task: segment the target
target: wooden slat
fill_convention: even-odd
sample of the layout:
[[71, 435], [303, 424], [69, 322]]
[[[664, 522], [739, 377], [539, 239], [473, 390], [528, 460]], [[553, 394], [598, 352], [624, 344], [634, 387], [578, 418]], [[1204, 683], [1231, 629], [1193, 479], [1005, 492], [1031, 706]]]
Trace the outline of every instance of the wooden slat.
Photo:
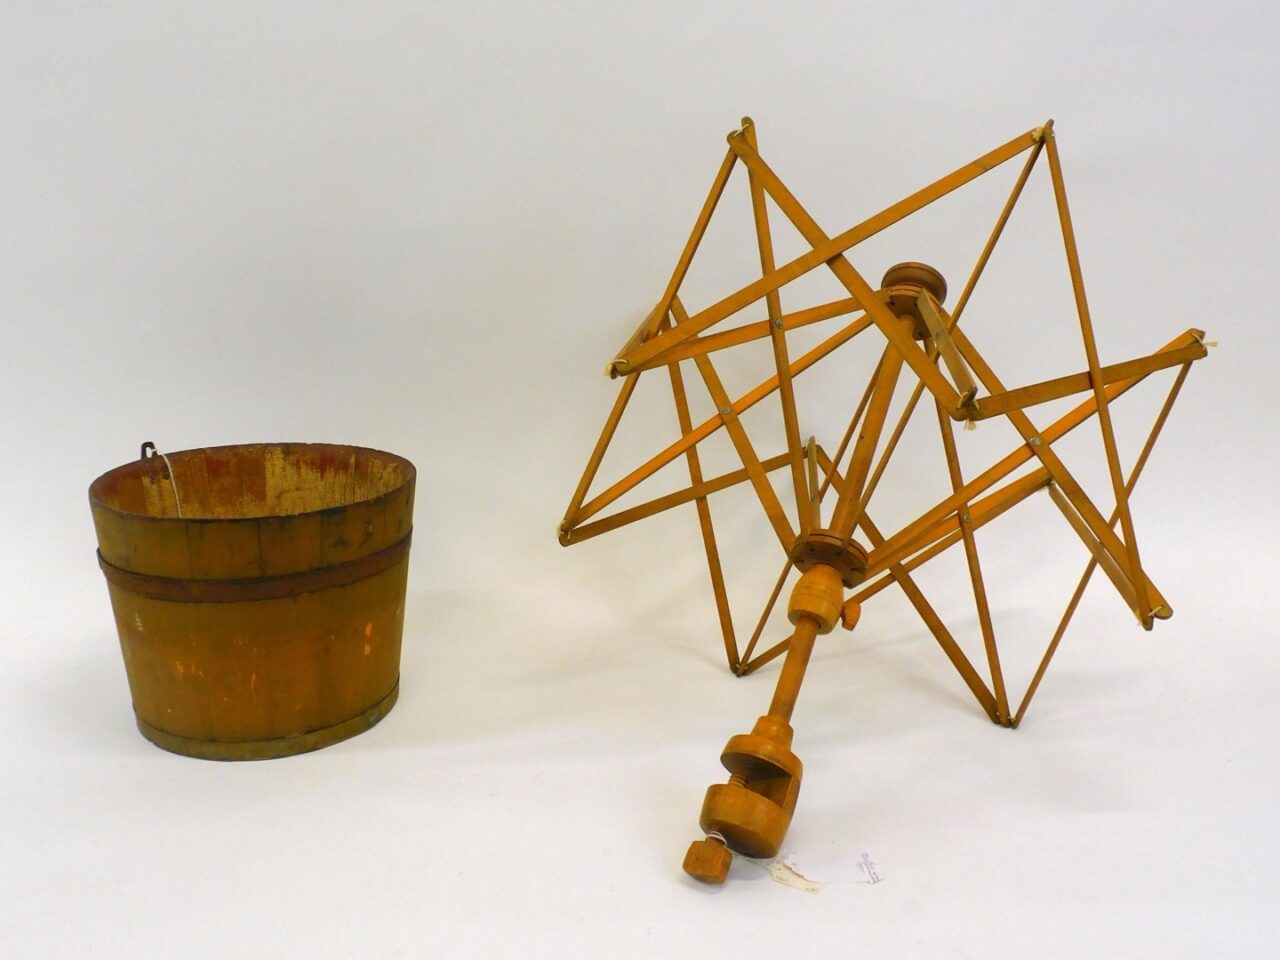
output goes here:
[[[889, 569], [890, 574], [899, 585], [941, 648], [987, 715], [995, 722], [999, 722], [994, 697], [950, 632], [910, 575], [901, 564], [894, 564]], [[883, 537], [865, 512], [860, 519], [860, 525], [873, 546], [883, 542]]]
[[630, 373], [658, 354], [688, 340], [720, 321], [761, 299], [771, 290], [775, 290], [817, 267], [839, 252], [838, 244], [832, 242], [814, 249], [779, 268], [768, 276], [754, 282], [707, 308], [691, 316], [688, 323], [640, 343], [614, 360], [609, 367], [609, 374], [615, 377]]
[[[1010, 717], [1007, 696], [979, 557], [967, 504], [962, 504], [958, 512], [958, 517], [979, 623], [996, 703], [996, 721], [1008, 725]], [[953, 426], [948, 412], [936, 403], [937, 416], [950, 480], [954, 493], [964, 486], [963, 477], [955, 442]]]
[[[703, 423], [584, 505], [576, 515], [574, 525], [582, 523], [679, 456], [689, 447], [716, 432], [724, 423], [717, 414]], [[793, 377], [828, 355], [871, 325], [871, 321], [864, 317], [854, 321], [793, 362], [790, 373]], [[732, 404], [733, 414], [740, 415], [771, 394], [777, 385], [776, 375], [763, 381]]]
[[[750, 639], [742, 655], [742, 660], [745, 665], [742, 671], [744, 675], [773, 657], [767, 654], [752, 661], [752, 655], [784, 586], [793, 568], [789, 557], [784, 563], [782, 568]], [[790, 638], [772, 648], [772, 656], [783, 651]]]
[[952, 340], [930, 295], [922, 289], [917, 299], [917, 306], [925, 322], [937, 351], [946, 364], [960, 397], [958, 411], [948, 411], [950, 416], [962, 411], [968, 419], [971, 415], [966, 408], [971, 406], [972, 399], [977, 392], [968, 369], [959, 355]]
[[816, 451], [816, 438], [811, 435], [808, 440], [805, 452], [807, 503], [809, 514], [809, 529], [821, 527], [820, 505], [821, 498]]
[[[949, 409], [955, 409], [959, 403], [959, 396], [955, 389], [928, 360], [923, 350], [916, 344], [909, 326], [898, 319], [877, 296], [876, 292], [842, 254], [827, 261], [827, 265], [841, 284], [863, 305], [865, 311], [905, 361], [933, 394]], [[831, 240], [789, 190], [742, 136], [730, 136], [730, 146], [808, 243], [816, 247]]]
[[[1056, 652], [1097, 565], [1097, 559], [1091, 558], [1084, 571], [1024, 695], [1012, 722], [1015, 727], [1020, 723], [1043, 678], [1048, 666]], [[1126, 491], [1131, 495], [1176, 399], [1189, 372], [1191, 363], [1187, 362], [1180, 371], [1157, 417], [1131, 472], [1126, 484]], [[1109, 524], [1114, 527], [1118, 517], [1118, 509], [1109, 517]]]
[[[912, 545], [937, 523], [953, 513], [959, 504], [978, 496], [1034, 457], [1033, 448], [1025, 443], [966, 484], [962, 491], [945, 499], [889, 538], [884, 549], [873, 551], [868, 561], [873, 564], [903, 557], [919, 548]], [[1045, 444], [1052, 444], [1090, 418], [1096, 408], [1096, 399], [1088, 398], [1038, 434]], [[1191, 328], [1161, 348], [1159, 352], [1179, 349], [1193, 342], [1203, 340], [1204, 332]], [[1131, 379], [1117, 382], [1106, 387], [1109, 399], [1115, 399], [1143, 380], [1146, 376], [1138, 376]]]
[[677, 343], [682, 342], [763, 297], [770, 290], [778, 288], [824, 263], [1033, 146], [1039, 141], [1042, 129], [1036, 128], [1015, 138], [960, 168], [788, 263], [769, 276], [747, 286], [691, 317], [689, 326], [684, 330], [676, 329], [638, 345], [615, 360], [612, 368], [615, 376], [630, 373], [632, 367]]
[[[784, 553], [789, 551], [797, 536], [790, 524], [749, 438], [718, 375], [710, 358], [704, 355], [697, 357], [694, 361], [729, 435], [736, 452], [741, 460], [768, 520], [779, 540]], [[672, 301], [672, 312], [677, 324], [687, 322], [687, 315], [677, 295]]]
[[[684, 504], [712, 494], [749, 480], [749, 473], [744, 469], [737, 469], [700, 483], [651, 500], [600, 519], [563, 532], [560, 539], [563, 545], [572, 545]], [[761, 462], [762, 468], [768, 473], [788, 464], [788, 455], [784, 453]]]
[[855, 444], [846, 478], [839, 488], [839, 497], [830, 522], [830, 530], [837, 536], [845, 538], [852, 536], [864, 504], [863, 493], [873, 457], [880, 438], [902, 366], [902, 359], [893, 346], [888, 345], [881, 360], [867, 413]]
[[906, 426], [912, 417], [924, 390], [924, 385], [918, 381], [915, 387], [879, 457], [876, 467], [866, 484], [861, 497], [860, 511], [865, 509], [875, 492]]
[[613, 437], [621, 418], [634, 391], [639, 374], [632, 374], [625, 378], [595, 446], [592, 451], [585, 469], [564, 516], [560, 529], [564, 531], [572, 527], [579, 520], [577, 513], [594, 479], [604, 455]]
[[[970, 529], [977, 530], [1050, 483], [1047, 471], [1041, 468], [974, 502], [969, 507]], [[963, 539], [958, 516], [952, 515], [920, 539], [918, 551], [900, 560], [906, 570], [910, 573]], [[850, 599], [861, 604], [892, 583], [894, 579], [887, 574], [864, 586]], [[884, 573], [889, 563], [879, 562], [869, 565], [866, 574], [868, 579]]]
[[666, 288], [648, 322], [646, 336], [652, 337], [670, 308], [672, 300], [677, 294], [725, 187], [736, 161], [732, 151], [728, 151], [717, 173], [710, 190]]
[[[837, 448], [834, 458], [827, 458], [820, 445], [815, 445], [815, 456], [820, 463], [828, 463], [817, 497], [819, 505], [831, 486], [838, 470], [838, 465], [850, 443], [868, 405], [879, 374], [880, 366], [879, 362], [868, 382]], [[745, 674], [753, 663], [757, 666], [766, 660], [762, 657], [752, 662], [751, 657], [792, 568], [790, 557], [784, 560], [773, 590], [762, 611], [756, 627], [742, 656]], [[781, 649], [775, 648], [774, 654], [780, 653]], [[820, 525], [819, 519], [814, 525]]]
[[1067, 520], [1069, 524], [1092, 554], [1094, 559], [1106, 574], [1140, 622], [1142, 621], [1138, 598], [1129, 574], [1106, 548], [1078, 512], [1073, 502], [1065, 496], [1056, 484], [1051, 484], [1048, 488], [1051, 498]]
[[[1100, 370], [1100, 362], [1082, 276], [1082, 272], [1055, 137], [1051, 128], [1046, 135], [1046, 150], [1064, 244], [1091, 381], [1098, 406], [1097, 415], [1108, 469], [1119, 513], [1123, 544], [1136, 595], [1136, 609], [1145, 629], [1150, 629], [1153, 622], [1153, 607], [1147, 581], [1143, 574], [1135, 530], [1129, 505], [1108, 403]], [[1065, 493], [1071, 494], [1071, 488], [1064, 484]], [[1115, 536], [1107, 525], [1106, 534]], [[1094, 532], [1103, 540], [1101, 530]]]
[[1049, 120], [1038, 132], [1039, 134], [983, 249], [952, 311], [953, 322], [958, 322], [998, 242], [1042, 150], [1045, 131], [1051, 130], [1053, 121]]
[[[728, 665], [732, 672], [737, 673], [740, 665], [736, 639], [707, 495], [694, 498], [701, 533]], [[692, 425], [683, 378], [678, 364], [673, 364], [668, 368], [680, 432], [682, 436], [692, 430]], [[691, 487], [697, 487], [704, 481], [698, 452], [696, 446], [685, 451]]]
[[[827, 458], [820, 445], [815, 446], [815, 455], [819, 462], [824, 462], [829, 465], [824, 471], [824, 477], [818, 492], [819, 504], [834, 481], [838, 467], [870, 401], [880, 368], [878, 363], [857, 405], [833, 458]], [[789, 557], [784, 560], [773, 590], [762, 611], [756, 627], [742, 656], [745, 674], [752, 665], [751, 656], [760, 638], [792, 567]], [[763, 660], [758, 658], [754, 663], [758, 666]]]
[[[770, 337], [772, 325], [767, 319], [688, 340], [660, 353], [645, 362], [631, 366], [632, 372], [640, 372], [677, 361]], [[861, 306], [851, 297], [782, 315], [783, 330], [789, 331], [829, 319], [861, 311]]]
[[742, 676], [749, 675], [780, 655], [784, 654], [789, 649], [792, 637], [789, 636], [747, 663], [742, 669]]
[[[830, 461], [831, 466], [824, 471], [824, 478], [819, 493], [819, 501], [823, 498], [833, 483], [839, 466], [861, 422], [875, 388], [884, 359], [882, 354], [865, 388], [833, 457]], [[822, 446], [818, 444], [818, 452], [822, 453]]]
[[[973, 419], [980, 420], [1018, 410], [1071, 395], [1091, 390], [1093, 386], [1091, 373], [1086, 371], [1003, 392], [976, 400]], [[1204, 357], [1208, 353], [1202, 344], [1195, 342], [1179, 349], [1100, 367], [1099, 375], [1104, 385], [1144, 375]]]
[[[992, 720], [996, 721], [996, 709], [994, 697], [942, 621], [908, 573], [900, 563], [890, 567], [890, 572], [937, 642], [983, 709]], [[873, 547], [883, 543], [883, 536], [867, 514], [863, 512], [858, 523]], [[828, 472], [836, 475], [836, 486], [842, 485], [834, 463], [827, 459], [820, 447], [818, 454]]]
[[[802, 533], [809, 529], [810, 521], [799, 425], [793, 389], [789, 370], [790, 366], [779, 291], [775, 289], [766, 294], [767, 316], [778, 383], [778, 393], [787, 448], [791, 458], [792, 485], [797, 511], [797, 525]], [[765, 277], [776, 269], [764, 190], [755, 174], [748, 170], [749, 187], [762, 273]], [[743, 117], [742, 126], [743, 135], [754, 149], [757, 145], [757, 134], [753, 121]]]
[[[1010, 411], [1005, 417], [1024, 438], [1034, 454], [1049, 471], [1055, 482], [1107, 553], [1124, 569], [1130, 562], [1126, 547], [1106, 523], [1101, 514], [1051, 447], [1051, 441], [1040, 433], [1023, 411]], [[1144, 590], [1135, 593], [1135, 601], [1141, 605], [1135, 612], [1145, 629], [1151, 629], [1152, 618], [1169, 606], [1159, 590], [1140, 569], [1129, 567], [1127, 575], [1142, 582]], [[954, 332], [957, 346], [966, 360], [990, 393], [1004, 392], [1004, 386], [958, 327]], [[1095, 412], [1102, 410], [1096, 390], [1093, 400]], [[1107, 402], [1106, 386], [1099, 382], [1098, 389], [1103, 392], [1103, 403]], [[1149, 597], [1149, 601], [1143, 602], [1142, 597]]]

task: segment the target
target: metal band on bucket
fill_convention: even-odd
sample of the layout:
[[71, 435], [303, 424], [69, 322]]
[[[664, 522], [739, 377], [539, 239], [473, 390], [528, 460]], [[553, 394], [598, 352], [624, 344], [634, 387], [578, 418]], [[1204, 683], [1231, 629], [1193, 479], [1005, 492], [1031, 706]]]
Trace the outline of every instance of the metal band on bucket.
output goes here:
[[391, 569], [408, 555], [411, 533], [392, 545], [369, 555], [323, 568], [265, 577], [199, 580], [163, 577], [134, 573], [112, 565], [97, 552], [99, 566], [110, 583], [130, 593], [157, 600], [185, 603], [221, 603], [269, 600], [295, 596], [348, 585]]

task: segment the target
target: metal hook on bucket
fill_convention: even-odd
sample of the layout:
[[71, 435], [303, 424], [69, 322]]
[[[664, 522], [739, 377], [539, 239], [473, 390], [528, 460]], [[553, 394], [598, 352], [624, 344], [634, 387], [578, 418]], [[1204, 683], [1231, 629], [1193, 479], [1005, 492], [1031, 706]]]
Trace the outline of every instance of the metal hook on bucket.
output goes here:
[[163, 459], [171, 488], [173, 492], [176, 512], [179, 519], [183, 517], [181, 501], [175, 476], [171, 465], [168, 456], [158, 450], [155, 444], [150, 441], [146, 441], [141, 444], [140, 451], [140, 460], [152, 459], [158, 457]]

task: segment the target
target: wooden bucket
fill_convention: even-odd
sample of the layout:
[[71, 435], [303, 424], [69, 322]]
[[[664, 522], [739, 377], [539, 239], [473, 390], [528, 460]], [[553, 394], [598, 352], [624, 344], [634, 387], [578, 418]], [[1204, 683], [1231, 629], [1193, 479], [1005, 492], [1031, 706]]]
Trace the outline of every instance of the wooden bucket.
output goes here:
[[219, 447], [148, 456], [104, 474], [88, 490], [99, 544], [99, 563], [106, 576], [138, 726], [144, 736], [166, 750], [206, 759], [241, 760], [279, 757], [321, 748], [365, 731], [387, 714], [396, 701], [416, 470], [408, 460], [366, 448], [319, 444], [259, 444]]

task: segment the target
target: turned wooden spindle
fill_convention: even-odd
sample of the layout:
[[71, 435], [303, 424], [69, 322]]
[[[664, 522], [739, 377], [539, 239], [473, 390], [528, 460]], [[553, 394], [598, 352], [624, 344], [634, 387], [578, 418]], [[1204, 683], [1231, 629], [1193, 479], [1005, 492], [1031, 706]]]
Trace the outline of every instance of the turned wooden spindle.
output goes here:
[[[794, 628], [768, 712], [758, 719], [751, 733], [731, 737], [720, 759], [731, 775], [727, 783], [711, 785], [705, 796], [699, 824], [708, 836], [691, 844], [682, 866], [687, 874], [706, 883], [722, 883], [729, 872], [733, 851], [759, 859], [777, 855], [792, 818], [802, 776], [802, 763], [790, 749], [794, 733], [790, 723], [817, 636], [831, 632], [842, 619], [851, 628], [857, 613], [844, 611], [844, 587], [854, 587], [864, 579], [867, 552], [852, 539], [864, 508], [864, 489], [902, 366], [900, 355], [887, 349], [871, 393], [871, 399], [829, 526], [800, 535], [790, 553], [791, 563], [802, 572], [788, 602], [788, 617]], [[917, 304], [922, 289], [939, 302], [946, 296], [946, 281], [935, 269], [919, 263], [904, 263], [891, 267], [882, 282], [897, 320], [916, 334], [930, 336]]]

